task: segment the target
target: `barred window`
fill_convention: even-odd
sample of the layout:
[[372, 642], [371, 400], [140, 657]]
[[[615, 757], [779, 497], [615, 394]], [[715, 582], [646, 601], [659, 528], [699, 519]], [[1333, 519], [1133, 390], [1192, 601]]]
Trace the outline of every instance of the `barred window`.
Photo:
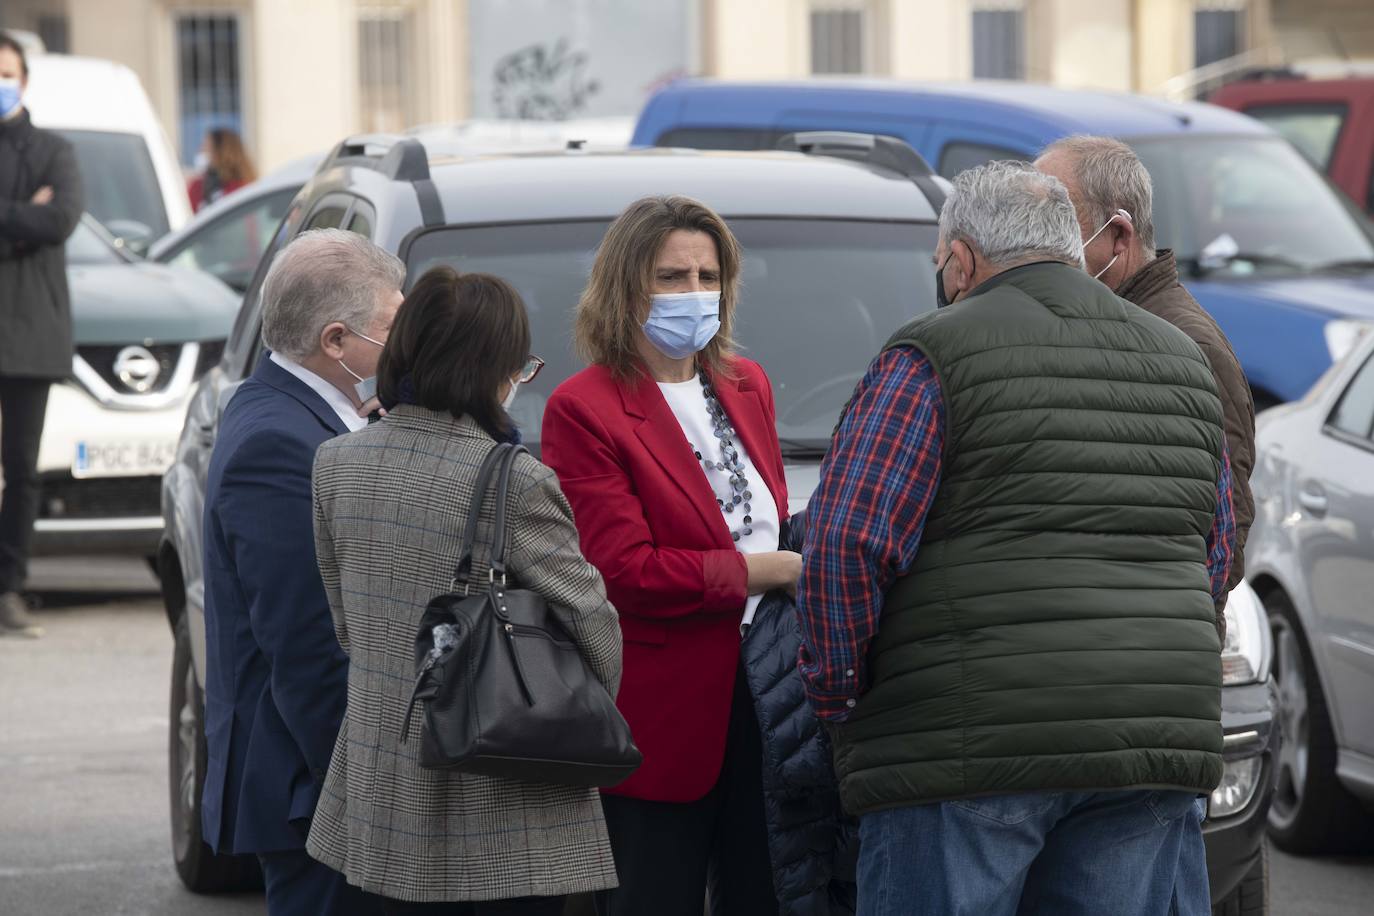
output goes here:
[[865, 49], [866, 10], [851, 6], [834, 6], [812, 9], [810, 16], [811, 56], [811, 73], [816, 74], [860, 74], [866, 72]]
[[971, 23], [973, 60], [972, 74], [974, 78], [1023, 80], [1026, 74], [1025, 49], [1026, 44], [1024, 3], [1014, 0], [977, 0], [973, 6]]
[[364, 132], [396, 132], [413, 125], [415, 89], [412, 64], [414, 58], [413, 13], [408, 7], [394, 5], [377, 5], [361, 7], [358, 21], [360, 126]]
[[1246, 12], [1244, 0], [1199, 0], [1194, 9], [1194, 66], [1200, 67], [1234, 57], [1245, 50]]
[[232, 15], [207, 16], [199, 15], [182, 15], [174, 19], [179, 80], [179, 141], [182, 163], [189, 166], [201, 148], [205, 133], [214, 128], [228, 128], [243, 135], [239, 18]]
[[47, 52], [54, 53], [69, 53], [70, 49], [68, 17], [64, 14], [40, 15], [37, 22], [37, 30]]

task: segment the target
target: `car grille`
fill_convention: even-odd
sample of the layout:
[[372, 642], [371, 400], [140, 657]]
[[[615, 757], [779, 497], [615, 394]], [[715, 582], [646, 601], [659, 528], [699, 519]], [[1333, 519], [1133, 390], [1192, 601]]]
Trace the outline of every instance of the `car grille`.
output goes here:
[[44, 475], [41, 485], [40, 518], [46, 520], [119, 518], [161, 516], [161, 477], [154, 476], [77, 479], [65, 474]]
[[159, 364], [160, 370], [153, 385], [146, 391], [139, 392], [124, 383], [120, 378], [114, 367], [119, 353], [128, 347], [141, 345], [87, 345], [78, 347], [78, 353], [93, 370], [116, 392], [128, 394], [152, 394], [164, 391], [170, 383], [181, 355], [183, 344], [158, 344], [141, 347], [150, 353]]

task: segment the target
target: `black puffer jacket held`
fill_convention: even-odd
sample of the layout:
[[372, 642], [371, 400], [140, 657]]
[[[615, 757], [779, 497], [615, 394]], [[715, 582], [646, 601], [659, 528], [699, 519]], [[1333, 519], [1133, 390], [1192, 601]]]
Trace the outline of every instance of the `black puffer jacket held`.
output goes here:
[[[797, 666], [801, 640], [795, 603], [786, 593], [772, 592], [764, 597], [744, 638], [742, 648], [745, 671], [763, 738], [763, 789], [774, 882], [783, 916], [836, 916], [855, 913], [858, 825], [842, 813], [830, 743], [806, 700]], [[800, 552], [805, 535], [804, 516], [798, 514], [784, 527], [781, 548]]]

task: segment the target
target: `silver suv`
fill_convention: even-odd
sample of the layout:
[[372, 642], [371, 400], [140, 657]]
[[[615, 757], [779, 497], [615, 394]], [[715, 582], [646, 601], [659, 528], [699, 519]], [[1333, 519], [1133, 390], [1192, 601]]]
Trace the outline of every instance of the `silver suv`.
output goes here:
[[[869, 135], [818, 133], [783, 138], [789, 152], [710, 152], [657, 149], [605, 154], [577, 150], [491, 157], [451, 156], [439, 141], [366, 138], [341, 143], [297, 197], [251, 283], [223, 359], [195, 393], [174, 466], [164, 480], [163, 504], [167, 525], [159, 562], [169, 620], [177, 637], [171, 689], [171, 805], [176, 867], [192, 890], [237, 886], [251, 875], [251, 863], [213, 856], [200, 839], [199, 803], [204, 761], [201, 699], [204, 641], [201, 517], [205, 474], [221, 409], [261, 356], [259, 286], [271, 253], [304, 229], [339, 226], [366, 235], [407, 263], [409, 281], [438, 264], [499, 275], [517, 287], [529, 309], [535, 349], [548, 363], [536, 382], [523, 388], [514, 409], [526, 442], [537, 453], [544, 406], [554, 387], [580, 368], [570, 343], [571, 316], [602, 236], [612, 219], [632, 201], [649, 194], [680, 193], [708, 202], [728, 220], [744, 250], [737, 336], [745, 352], [765, 366], [773, 383], [793, 513], [805, 507], [838, 414], [865, 369], [895, 329], [935, 305], [932, 260], [943, 188], [922, 159], [901, 142]], [[1264, 883], [1260, 850], [1267, 797], [1258, 774], [1267, 774], [1271, 718], [1266, 663], [1257, 650], [1224, 692], [1228, 761], [1263, 760], [1243, 786], [1231, 781], [1213, 800], [1215, 816], [1207, 828], [1217, 898], [1238, 898], [1243, 881]]]

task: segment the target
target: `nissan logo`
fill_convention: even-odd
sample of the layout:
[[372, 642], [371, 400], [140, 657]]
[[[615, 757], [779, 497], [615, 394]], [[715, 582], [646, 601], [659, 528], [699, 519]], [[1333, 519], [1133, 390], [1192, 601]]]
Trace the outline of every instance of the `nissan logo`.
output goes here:
[[114, 373], [129, 390], [139, 394], [147, 393], [154, 387], [161, 371], [161, 365], [150, 351], [140, 346], [130, 346], [121, 350], [116, 356], [113, 366]]

